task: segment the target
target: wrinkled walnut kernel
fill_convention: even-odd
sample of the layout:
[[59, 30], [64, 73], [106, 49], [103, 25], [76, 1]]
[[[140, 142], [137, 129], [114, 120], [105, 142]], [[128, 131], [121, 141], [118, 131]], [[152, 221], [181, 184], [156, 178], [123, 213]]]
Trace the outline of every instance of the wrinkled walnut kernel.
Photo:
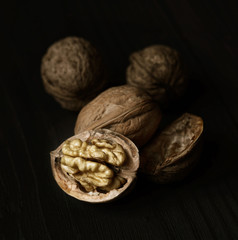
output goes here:
[[[122, 177], [116, 176], [113, 169], [116, 167], [122, 166], [126, 159], [126, 155], [121, 145], [117, 144], [112, 144], [108, 141], [101, 139], [92, 139], [90, 143], [78, 139], [68, 140], [63, 144], [62, 149], [61, 167], [63, 171], [64, 171], [81, 184], [82, 187], [88, 192], [96, 190], [108, 191], [119, 188], [126, 182]], [[109, 166], [105, 165], [108, 164]]]

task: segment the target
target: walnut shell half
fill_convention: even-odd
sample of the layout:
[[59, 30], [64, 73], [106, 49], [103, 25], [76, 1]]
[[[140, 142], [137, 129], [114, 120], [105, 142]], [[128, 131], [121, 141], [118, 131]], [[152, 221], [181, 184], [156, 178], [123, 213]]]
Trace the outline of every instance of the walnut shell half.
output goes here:
[[144, 145], [151, 137], [157, 129], [161, 119], [161, 113], [158, 106], [146, 92], [141, 89], [127, 85], [124, 85], [110, 88], [99, 95], [81, 110], [78, 116], [75, 127], [75, 134], [86, 130], [104, 128], [117, 132], [131, 139], [138, 147]]
[[[111, 131], [107, 129], [99, 129], [94, 131], [93, 130], [82, 132], [68, 139], [63, 143], [54, 151], [51, 152], [51, 164], [54, 177], [56, 181], [63, 191], [64, 191], [69, 195], [83, 201], [94, 203], [107, 202], [117, 198], [128, 191], [133, 185], [134, 181], [136, 177], [136, 173], [139, 166], [139, 155], [138, 150], [134, 143], [130, 140], [122, 135]], [[106, 141], [116, 145], [120, 145], [123, 149], [126, 157], [124, 162], [120, 167], [111, 165], [106, 162], [100, 162], [98, 158], [94, 159], [89, 159], [90, 164], [98, 164], [105, 168], [110, 168], [114, 173], [113, 177], [118, 177], [124, 181], [121, 186], [116, 188], [103, 191], [97, 188], [85, 190], [84, 185], [79, 184], [82, 183], [76, 179], [70, 172], [65, 172], [62, 163], [64, 148], [68, 142], [76, 140], [77, 138], [91, 146], [94, 141], [100, 141], [104, 143]], [[81, 178], [88, 174], [94, 179], [94, 175], [92, 176], [93, 172], [86, 173], [80, 173], [78, 170], [77, 175], [81, 174]], [[75, 169], [69, 167], [70, 171]]]
[[186, 113], [176, 120], [164, 130], [159, 134], [154, 137], [140, 152], [141, 161], [140, 170], [144, 173], [152, 180], [159, 183], [166, 183], [175, 181], [180, 180], [186, 176], [190, 171], [197, 161], [201, 150], [201, 135], [203, 131], [203, 122], [202, 118], [188, 113]]

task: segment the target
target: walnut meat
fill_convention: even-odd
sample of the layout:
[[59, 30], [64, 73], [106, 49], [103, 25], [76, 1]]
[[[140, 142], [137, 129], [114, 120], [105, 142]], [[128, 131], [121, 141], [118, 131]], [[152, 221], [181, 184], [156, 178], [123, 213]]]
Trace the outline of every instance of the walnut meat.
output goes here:
[[141, 146], [148, 141], [156, 130], [161, 119], [161, 113], [159, 108], [157, 105], [145, 91], [135, 87], [127, 85], [121, 85], [123, 86], [113, 87], [103, 92], [99, 95], [82, 109], [78, 116], [75, 127], [75, 134], [79, 133], [86, 130], [105, 128], [119, 133], [131, 139], [137, 146]]
[[98, 52], [88, 41], [82, 38], [74, 37], [68, 37], [58, 41], [50, 46], [42, 59], [41, 70], [41, 74], [44, 86], [46, 91], [55, 98], [55, 100], [59, 102], [63, 108], [71, 110], [78, 110], [101, 91], [105, 84], [104, 70], [102, 62]]
[[163, 106], [167, 106], [169, 102], [175, 99], [183, 94], [185, 90], [187, 82], [184, 73], [184, 68], [180, 58], [179, 53], [175, 50], [167, 46], [161, 45], [154, 45], [146, 48], [140, 51], [134, 52], [130, 57], [130, 64], [127, 69], [127, 83], [133, 86], [140, 87], [144, 89], [157, 101]]
[[152, 180], [159, 183], [167, 183], [182, 179], [188, 174], [197, 161], [198, 159], [201, 148], [201, 135], [203, 131], [203, 122], [202, 118], [191, 114], [186, 113], [176, 120], [162, 132], [154, 137], [140, 152], [141, 161], [140, 170], [144, 173]]
[[110, 201], [118, 197], [131, 187], [136, 177], [136, 173], [139, 166], [139, 158], [138, 149], [132, 141], [122, 135], [105, 129], [94, 130], [83, 132], [68, 139], [59, 146], [55, 151], [51, 152], [51, 163], [54, 177], [60, 187], [68, 194], [80, 200], [94, 203], [99, 202], [105, 202]]

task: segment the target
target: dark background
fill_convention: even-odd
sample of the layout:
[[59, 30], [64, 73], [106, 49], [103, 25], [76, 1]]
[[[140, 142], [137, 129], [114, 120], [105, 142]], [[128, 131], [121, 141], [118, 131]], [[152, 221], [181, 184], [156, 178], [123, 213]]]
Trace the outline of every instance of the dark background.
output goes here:
[[[205, 0], [193, 1], [183, 0], [179, 1], [167, 0], [121, 1], [81, 0], [79, 1], [49, 2], [32, 1], [13, 3], [1, 8], [1, 51], [0, 126], [1, 154], [0, 177], [0, 239], [223, 239], [238, 239], [238, 161], [237, 157], [238, 141], [238, 113], [237, 109], [238, 97], [238, 23], [238, 1]], [[178, 50], [188, 66], [190, 83], [186, 95], [164, 114], [165, 118], [171, 119], [185, 112], [189, 112], [203, 117], [205, 125], [204, 135], [205, 139], [204, 149], [198, 165], [190, 175], [182, 182], [169, 185], [156, 185], [145, 180], [143, 176], [139, 176], [135, 189], [126, 197], [115, 202], [95, 205], [79, 201], [67, 195], [57, 186], [51, 172], [49, 152], [54, 149], [64, 140], [72, 135], [77, 113], [64, 110], [44, 91], [40, 75], [40, 67], [41, 59], [47, 48], [55, 41], [70, 35], [82, 36], [92, 42], [101, 53], [109, 71], [110, 85], [117, 85], [125, 83], [125, 71], [129, 63], [128, 58], [131, 53], [152, 44], [166, 44]]]

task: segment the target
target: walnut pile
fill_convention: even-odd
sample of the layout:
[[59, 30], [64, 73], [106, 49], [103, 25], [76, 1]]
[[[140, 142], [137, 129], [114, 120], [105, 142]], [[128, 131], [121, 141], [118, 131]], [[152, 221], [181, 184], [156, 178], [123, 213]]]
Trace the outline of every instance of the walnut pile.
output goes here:
[[59, 102], [62, 107], [69, 110], [77, 111], [99, 93], [103, 88], [105, 84], [105, 70], [98, 52], [86, 39], [75, 37], [67, 37], [56, 42], [49, 47], [42, 59], [41, 70], [41, 74], [44, 86], [46, 91], [55, 98], [56, 101]]
[[160, 103], [161, 106], [168, 106], [170, 102], [179, 97], [183, 94], [186, 88], [187, 82], [184, 72], [184, 67], [180, 58], [179, 54], [176, 50], [164, 45], [153, 45], [148, 47], [147, 47], [142, 50], [135, 52], [130, 55], [130, 64], [127, 69], [127, 83], [133, 86], [140, 87], [147, 91], [153, 98], [155, 100]]
[[187, 112], [164, 129], [159, 128], [162, 115], [160, 106], [166, 106], [184, 93], [187, 83], [182, 62], [177, 51], [169, 47], [161, 45], [154, 45], [134, 53], [130, 57], [131, 64], [127, 69], [127, 84], [109, 88], [94, 97], [103, 87], [105, 82], [101, 60], [96, 50], [83, 38], [69, 37], [57, 42], [50, 47], [43, 58], [41, 72], [45, 88], [63, 107], [72, 110], [80, 110], [75, 125], [74, 131], [75, 135], [65, 141], [55, 150], [51, 152], [51, 165], [55, 180], [64, 192], [80, 200], [94, 203], [111, 201], [126, 193], [134, 184], [138, 169], [151, 180], [158, 183], [167, 183], [183, 179], [190, 171], [198, 159], [201, 143], [201, 138], [203, 130], [203, 119]]

